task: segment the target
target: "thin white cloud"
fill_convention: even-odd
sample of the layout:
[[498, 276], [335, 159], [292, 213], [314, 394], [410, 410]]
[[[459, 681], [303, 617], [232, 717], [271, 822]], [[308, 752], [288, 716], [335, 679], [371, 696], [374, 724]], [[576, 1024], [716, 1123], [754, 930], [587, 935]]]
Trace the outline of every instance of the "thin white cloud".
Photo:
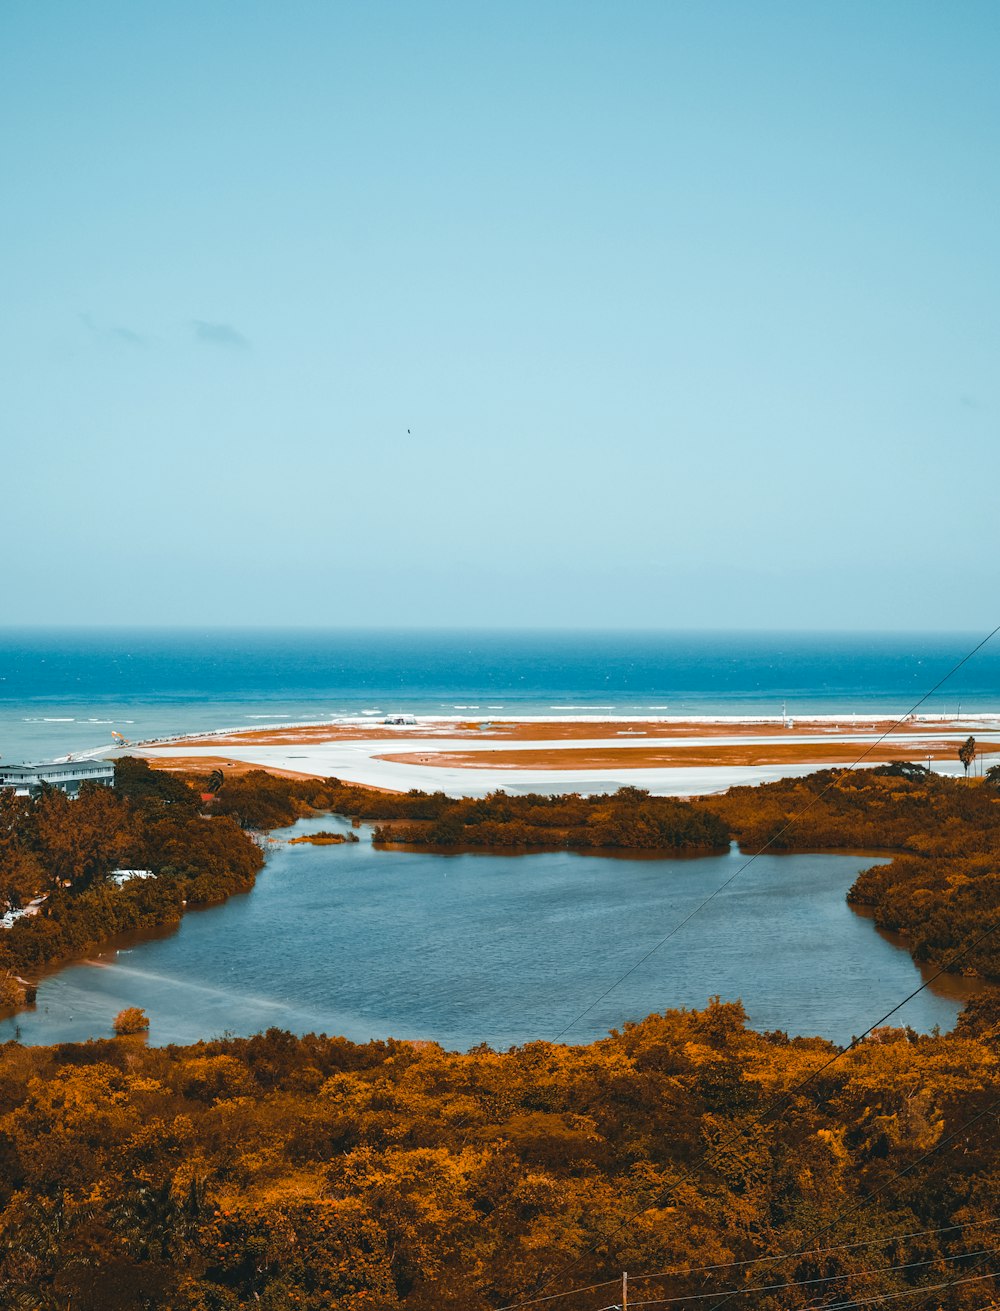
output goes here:
[[219, 346], [231, 349], [248, 349], [250, 344], [247, 338], [230, 324], [224, 323], [218, 323], [195, 319], [192, 323], [197, 340], [206, 344]]
[[133, 329], [123, 325], [102, 326], [97, 324], [89, 313], [83, 313], [79, 317], [91, 335], [96, 339], [108, 342], [122, 343], [127, 345], [144, 349], [150, 345], [150, 339]]

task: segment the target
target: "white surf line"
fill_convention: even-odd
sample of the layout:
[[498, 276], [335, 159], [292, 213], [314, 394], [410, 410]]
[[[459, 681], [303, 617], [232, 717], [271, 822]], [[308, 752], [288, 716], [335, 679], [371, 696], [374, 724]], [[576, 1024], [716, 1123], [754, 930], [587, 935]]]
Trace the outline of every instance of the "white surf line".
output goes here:
[[[225, 738], [266, 731], [285, 733], [301, 730], [376, 727], [392, 735], [385, 740], [409, 738], [420, 733], [447, 734], [457, 726], [489, 724], [493, 732], [502, 733], [504, 726], [524, 724], [605, 724], [677, 726], [687, 724], [731, 725], [735, 728], [766, 725], [783, 726], [785, 721], [781, 715], [675, 715], [644, 712], [637, 708], [629, 714], [592, 713], [523, 715], [503, 714], [493, 717], [463, 714], [416, 714], [414, 724], [386, 724], [382, 716], [405, 712], [388, 709], [375, 718], [370, 715], [331, 714], [319, 719], [298, 721], [275, 716], [250, 716], [256, 723], [200, 730], [132, 741], [124, 749], [117, 741], [54, 758], [51, 763], [100, 759], [135, 750]], [[986, 712], [961, 716], [940, 712], [911, 714], [905, 721], [917, 730], [926, 724], [926, 736], [959, 737], [976, 730], [981, 736], [992, 731], [1000, 732], [1000, 712]], [[786, 718], [799, 724], [831, 725], [834, 733], [843, 725], [847, 728], [898, 721], [898, 711], [878, 709], [869, 713], [860, 712], [811, 714], [794, 713]], [[793, 739], [800, 742], [822, 739], [798, 732]], [[857, 733], [844, 733], [844, 739], [863, 740]], [[258, 722], [263, 718], [280, 721], [268, 724]], [[782, 734], [778, 741], [791, 740]], [[943, 729], [942, 724], [959, 726]], [[765, 741], [756, 736], [750, 741]]]

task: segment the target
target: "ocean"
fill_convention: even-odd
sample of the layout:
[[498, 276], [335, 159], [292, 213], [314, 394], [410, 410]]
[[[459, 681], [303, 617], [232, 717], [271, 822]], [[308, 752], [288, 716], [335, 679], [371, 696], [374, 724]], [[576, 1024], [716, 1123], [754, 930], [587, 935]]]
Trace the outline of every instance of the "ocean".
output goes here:
[[[110, 744], [112, 728], [134, 741], [208, 729], [399, 712], [480, 718], [530, 715], [780, 715], [784, 704], [790, 714], [904, 713], [980, 640], [984, 634], [421, 630], [118, 630], [0, 629], [0, 756], [5, 761], [41, 761]], [[925, 713], [1000, 712], [1000, 639], [986, 647], [920, 708]]]
[[[126, 1003], [144, 1005], [154, 1017], [153, 1042], [178, 1041], [225, 1031], [250, 1033], [275, 1022], [301, 1032], [316, 1027], [358, 1036], [413, 1034], [462, 1047], [486, 1037], [500, 1044], [553, 1035], [577, 996], [599, 995], [620, 969], [621, 945], [615, 925], [631, 924], [630, 960], [696, 903], [740, 854], [689, 862], [614, 860], [563, 852], [526, 856], [379, 852], [366, 841], [345, 848], [278, 848], [251, 894], [185, 918], [177, 932], [126, 946], [45, 977], [36, 1009], [0, 1022], [0, 1036], [47, 1043], [107, 1033], [113, 1013]], [[905, 713], [981, 639], [975, 635], [691, 633], [304, 631], [22, 631], [0, 633], [0, 752], [6, 760], [40, 760], [110, 744], [112, 728], [135, 740], [215, 728], [401, 711], [482, 719], [510, 715], [761, 715]], [[711, 993], [745, 997], [754, 1025], [842, 1038], [863, 1028], [862, 1017], [913, 988], [916, 970], [906, 952], [886, 942], [847, 906], [843, 894], [865, 857], [805, 855], [762, 859], [726, 896], [725, 913], [699, 916], [682, 940], [594, 1013], [577, 1041], [667, 1005], [702, 1005]], [[1000, 711], [1000, 648], [990, 645], [921, 707], [930, 714]], [[952, 1024], [960, 999], [923, 993], [908, 1022], [921, 1029]], [[287, 943], [278, 958], [263, 949], [278, 927]], [[302, 824], [336, 824], [327, 815]]]

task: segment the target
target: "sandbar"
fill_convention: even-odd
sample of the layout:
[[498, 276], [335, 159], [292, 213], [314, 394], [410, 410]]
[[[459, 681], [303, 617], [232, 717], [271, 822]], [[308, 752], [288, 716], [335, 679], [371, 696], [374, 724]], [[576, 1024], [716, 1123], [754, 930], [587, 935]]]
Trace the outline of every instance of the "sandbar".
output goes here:
[[599, 717], [507, 719], [490, 723], [424, 716], [414, 723], [393, 725], [362, 720], [230, 730], [144, 745], [138, 751], [158, 767], [189, 770], [262, 768], [291, 776], [336, 777], [346, 782], [393, 791], [438, 790], [454, 796], [480, 796], [499, 788], [519, 792], [607, 792], [629, 783], [660, 795], [695, 795], [811, 772], [814, 768], [874, 764], [907, 759], [930, 764], [937, 773], [962, 774], [957, 747], [970, 734], [985, 757], [1000, 751], [1000, 714], [958, 720], [939, 716], [915, 716], [901, 722], [883, 714], [798, 717], [792, 727], [779, 718], [669, 717], [639, 719]]

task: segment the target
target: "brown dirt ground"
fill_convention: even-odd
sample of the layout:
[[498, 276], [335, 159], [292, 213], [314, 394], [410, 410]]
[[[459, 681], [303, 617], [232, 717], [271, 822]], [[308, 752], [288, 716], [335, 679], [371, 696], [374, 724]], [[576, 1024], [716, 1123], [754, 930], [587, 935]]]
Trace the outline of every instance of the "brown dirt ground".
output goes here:
[[266, 772], [280, 777], [297, 778], [312, 778], [317, 776], [313, 774], [240, 761], [234, 761], [220, 755], [211, 757], [178, 755], [166, 757], [156, 756], [145, 757], [151, 768], [187, 774], [205, 775], [217, 768], [229, 775], [238, 775], [266, 768]]
[[[633, 748], [566, 748], [555, 750], [498, 750], [483, 752], [444, 751], [433, 753], [391, 753], [376, 758], [399, 763], [470, 769], [483, 768], [573, 770], [613, 770], [666, 767], [755, 766], [771, 764], [842, 764], [858, 758], [860, 745], [853, 747], [851, 743], [789, 743], [757, 746], [747, 745]], [[894, 745], [886, 741], [864, 758], [864, 763], [873, 765], [897, 760], [954, 759], [956, 755], [954, 743], [926, 742]], [[979, 748], [986, 752], [1000, 752], [1000, 743], [988, 743]]]
[[[408, 735], [542, 741], [642, 735], [654, 739], [730, 736], [771, 736], [782, 731], [779, 722], [744, 721], [667, 723], [638, 719], [587, 722], [568, 720], [537, 722], [489, 721], [489, 729], [480, 729], [478, 722], [430, 720], [405, 730], [377, 724], [322, 725], [300, 728], [260, 728], [228, 735], [186, 739], [177, 746], [267, 745], [298, 744], [344, 740], [387, 740], [405, 744]], [[832, 717], [819, 723], [796, 721], [793, 728], [784, 730], [791, 739], [836, 731], [846, 735], [886, 732], [900, 721], [872, 720], [858, 723], [838, 721]], [[950, 720], [899, 726], [929, 734], [967, 734], [969, 729]]]

